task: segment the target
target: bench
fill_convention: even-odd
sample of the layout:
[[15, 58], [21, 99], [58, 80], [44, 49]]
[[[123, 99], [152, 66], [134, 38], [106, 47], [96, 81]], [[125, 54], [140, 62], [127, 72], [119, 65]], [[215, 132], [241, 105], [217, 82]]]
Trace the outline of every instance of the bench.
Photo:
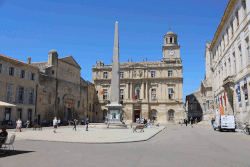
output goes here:
[[139, 128], [141, 133], [143, 131], [144, 133], [144, 129], [145, 125], [137, 125], [134, 129], [133, 127], [133, 132], [137, 132], [137, 128], [138, 130]]
[[36, 124], [36, 125], [33, 126], [33, 130], [36, 130], [38, 127], [38, 130], [42, 130], [42, 126], [40, 126]]

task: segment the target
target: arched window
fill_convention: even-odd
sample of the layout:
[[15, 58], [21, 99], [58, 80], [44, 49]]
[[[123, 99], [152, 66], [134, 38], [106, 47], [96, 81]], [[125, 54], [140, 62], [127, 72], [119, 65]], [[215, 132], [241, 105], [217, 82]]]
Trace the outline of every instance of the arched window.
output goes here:
[[172, 43], [172, 38], [170, 38], [170, 43]]
[[169, 120], [170, 121], [174, 121], [174, 112], [175, 111], [171, 110], [168, 112]]
[[78, 109], [80, 106], [80, 96], [78, 99]]
[[157, 120], [157, 111], [154, 110], [151, 112], [151, 116], [152, 120]]

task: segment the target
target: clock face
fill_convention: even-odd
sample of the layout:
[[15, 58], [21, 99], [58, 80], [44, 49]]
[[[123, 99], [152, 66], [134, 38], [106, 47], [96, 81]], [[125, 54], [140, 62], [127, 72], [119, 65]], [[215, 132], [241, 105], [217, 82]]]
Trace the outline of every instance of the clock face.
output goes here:
[[174, 51], [170, 50], [172, 51], [169, 51], [169, 54], [172, 55], [174, 54]]

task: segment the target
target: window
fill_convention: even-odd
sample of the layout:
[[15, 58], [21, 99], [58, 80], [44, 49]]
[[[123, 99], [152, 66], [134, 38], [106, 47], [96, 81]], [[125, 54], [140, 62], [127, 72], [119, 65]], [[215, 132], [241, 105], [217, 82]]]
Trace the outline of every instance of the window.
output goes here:
[[206, 111], [205, 104], [203, 104], [203, 111]]
[[21, 76], [21, 78], [25, 78], [25, 71], [23, 70], [21, 70], [20, 78]]
[[190, 110], [193, 111], [194, 109], [194, 104], [190, 104]]
[[201, 105], [197, 104], [197, 110], [200, 110], [200, 106]]
[[247, 38], [246, 41], [246, 47], [247, 53], [246, 53], [248, 61], [249, 64], [250, 62], [250, 55], [249, 42], [249, 38]]
[[0, 64], [0, 73], [2, 73], [2, 64]]
[[229, 32], [228, 34], [229, 29], [227, 27], [226, 32], [227, 42], [227, 46], [229, 43]]
[[156, 89], [151, 89], [151, 97], [152, 99], [156, 99]]
[[14, 75], [14, 68], [13, 67], [9, 67], [9, 75], [15, 76]]
[[103, 99], [107, 99], [107, 89], [104, 89]]
[[11, 103], [12, 101], [12, 97], [13, 85], [11, 84], [7, 84], [7, 88], [6, 101], [7, 102]]
[[244, 18], [246, 15], [246, 11], [247, 13], [246, 8], [246, 1], [244, 0], [242, 2], [242, 6]]
[[78, 99], [78, 109], [80, 106], [80, 96]]
[[11, 119], [11, 108], [5, 108], [5, 120], [7, 120], [7, 121]]
[[169, 72], [168, 70], [168, 77], [172, 77], [173, 76], [172, 71], [171, 69]]
[[209, 110], [209, 102], [207, 102], [207, 110]]
[[174, 121], [174, 112], [175, 111], [171, 110], [168, 112], [169, 116], [169, 121]]
[[174, 97], [174, 93], [173, 88], [169, 88], [169, 99], [173, 99]]
[[18, 111], [17, 117], [18, 115], [18, 118], [22, 119], [22, 109], [20, 108], [19, 107], [17, 111]]
[[237, 10], [235, 13], [235, 16], [237, 28], [239, 26], [239, 22], [238, 9]]
[[52, 74], [54, 74], [54, 70], [52, 70]]
[[35, 81], [35, 73], [31, 73], [31, 80], [34, 81]]
[[120, 78], [124, 78], [124, 72], [120, 72]]
[[29, 94], [29, 104], [31, 104], [32, 106], [33, 102], [33, 97], [34, 93], [33, 95], [34, 90], [30, 89]]
[[89, 103], [89, 111], [91, 111], [91, 103]]
[[234, 73], [235, 75], [237, 70], [236, 67], [236, 62], [235, 53], [233, 53], [233, 57], [234, 65]]
[[170, 43], [172, 43], [172, 38], [170, 38]]
[[124, 97], [124, 90], [122, 89], [120, 89], [120, 99], [123, 99]]
[[23, 99], [24, 95], [24, 87], [19, 87], [19, 92], [18, 103], [23, 103], [24, 101], [24, 97]]
[[155, 76], [155, 71], [151, 71], [151, 77], [155, 77], [156, 75]]
[[60, 105], [60, 94], [58, 94], [57, 101], [59, 107]]
[[106, 72], [103, 73], [103, 78], [107, 78], [108, 77], [108, 73]]
[[152, 113], [152, 118], [151, 119], [156, 121], [157, 119], [157, 115], [155, 110], [153, 110]]
[[92, 104], [92, 110], [94, 113], [94, 104]]
[[231, 29], [232, 36], [234, 34], [233, 21], [232, 19], [230, 23]]
[[241, 47], [240, 45], [238, 49], [239, 51], [239, 55], [240, 61], [241, 69], [243, 69], [243, 63], [242, 56]]
[[231, 73], [231, 62], [229, 57], [228, 62], [228, 74], [230, 77]]

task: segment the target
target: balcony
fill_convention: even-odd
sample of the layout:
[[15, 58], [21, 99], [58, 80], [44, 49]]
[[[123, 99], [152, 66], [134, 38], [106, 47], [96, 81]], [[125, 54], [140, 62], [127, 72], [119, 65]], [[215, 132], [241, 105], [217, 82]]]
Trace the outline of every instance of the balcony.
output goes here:
[[234, 76], [229, 76], [223, 80], [223, 87], [225, 87], [229, 85], [234, 84]]

